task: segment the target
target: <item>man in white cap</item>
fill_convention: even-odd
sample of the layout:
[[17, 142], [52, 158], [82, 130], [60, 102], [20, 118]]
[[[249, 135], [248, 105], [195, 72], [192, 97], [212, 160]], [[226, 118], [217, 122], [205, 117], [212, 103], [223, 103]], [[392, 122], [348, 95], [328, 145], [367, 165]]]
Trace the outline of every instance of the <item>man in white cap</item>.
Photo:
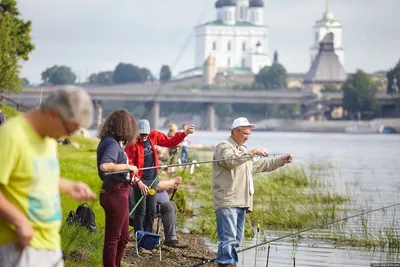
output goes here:
[[249, 150], [243, 145], [248, 139], [255, 125], [250, 123], [246, 118], [241, 117], [234, 120], [231, 127], [231, 136], [226, 140], [217, 145], [214, 154], [213, 159], [226, 159], [226, 160], [213, 163], [213, 180], [212, 185], [214, 208], [216, 213], [217, 229], [219, 242], [216, 260], [219, 266], [236, 266], [238, 259], [236, 250], [239, 246], [243, 238], [244, 232], [244, 225], [246, 213], [252, 212], [253, 207], [253, 198], [254, 190], [252, 174], [256, 173], [272, 171], [292, 161], [292, 155], [288, 154], [280, 158], [267, 158], [269, 152], [264, 148]]
[[89, 95], [83, 90], [76, 88], [69, 88], [52, 92], [38, 109], [34, 109], [25, 114], [11, 119], [0, 128], [0, 189], [0, 267], [32, 267], [36, 266], [51, 267], [60, 267], [64, 265], [61, 249], [60, 232], [62, 217], [60, 194], [68, 195], [77, 201], [93, 200], [97, 198], [86, 184], [79, 182], [74, 182], [60, 177], [60, 168], [57, 156], [57, 139], [62, 136], [66, 136], [77, 130], [80, 126], [87, 127], [91, 125], [93, 117], [93, 106]]

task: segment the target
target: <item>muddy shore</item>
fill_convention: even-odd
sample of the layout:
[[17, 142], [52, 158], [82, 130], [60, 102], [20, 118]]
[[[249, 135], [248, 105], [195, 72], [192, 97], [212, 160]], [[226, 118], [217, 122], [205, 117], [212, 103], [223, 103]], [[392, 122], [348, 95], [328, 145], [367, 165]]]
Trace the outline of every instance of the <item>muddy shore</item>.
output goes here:
[[[182, 249], [166, 247], [162, 246], [162, 259], [160, 262], [158, 250], [150, 255], [140, 255], [143, 257], [138, 257], [136, 253], [135, 242], [129, 242], [126, 248], [123, 262], [125, 266], [134, 267], [160, 267], [191, 266], [202, 262], [203, 260], [214, 259], [216, 254], [208, 248], [200, 236], [192, 234], [182, 234], [178, 234], [179, 242], [187, 245], [189, 247]], [[215, 263], [209, 263], [202, 266], [209, 267], [218, 265]]]

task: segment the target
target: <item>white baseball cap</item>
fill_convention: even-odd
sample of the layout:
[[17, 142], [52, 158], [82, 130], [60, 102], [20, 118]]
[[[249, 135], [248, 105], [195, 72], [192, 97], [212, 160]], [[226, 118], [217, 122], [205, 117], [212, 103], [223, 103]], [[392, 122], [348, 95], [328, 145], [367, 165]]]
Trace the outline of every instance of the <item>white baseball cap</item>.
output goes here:
[[243, 117], [238, 117], [240, 118], [235, 119], [232, 124], [231, 129], [233, 129], [238, 127], [242, 127], [251, 126], [249, 127], [254, 128], [257, 127], [253, 124], [250, 124], [247, 118]]

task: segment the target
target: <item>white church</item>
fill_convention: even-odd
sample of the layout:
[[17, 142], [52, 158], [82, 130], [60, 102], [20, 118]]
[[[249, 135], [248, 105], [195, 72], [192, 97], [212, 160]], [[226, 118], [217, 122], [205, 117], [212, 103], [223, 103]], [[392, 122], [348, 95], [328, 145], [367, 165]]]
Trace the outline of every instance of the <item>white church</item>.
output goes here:
[[259, 72], [263, 67], [271, 65], [271, 60], [268, 54], [268, 44], [267, 27], [264, 20], [264, 4], [262, 0], [219, 0], [215, 3], [216, 13], [216, 20], [200, 25], [195, 27], [195, 68], [184, 71], [178, 74], [176, 79], [183, 79], [191, 77], [203, 75], [205, 61], [213, 62], [216, 73], [245, 74], [249, 74], [253, 75]]
[[[268, 28], [264, 19], [264, 0], [219, 0], [215, 3], [216, 15], [216, 20], [199, 25], [195, 27], [195, 67], [181, 72], [173, 79], [182, 84], [218, 84], [250, 84], [254, 81], [254, 77], [262, 68], [272, 65], [272, 61], [268, 53]], [[310, 70], [304, 74], [289, 74], [288, 85], [293, 88], [302, 87], [304, 82], [308, 79], [310, 83], [327, 83], [331, 82], [340, 83], [345, 79], [344, 62], [344, 49], [342, 43], [342, 25], [334, 17], [330, 7], [330, 1], [326, 0], [326, 9], [321, 19], [317, 20], [313, 28], [313, 38], [310, 50]], [[331, 45], [325, 44], [328, 34], [332, 37], [333, 49], [329, 52], [325, 51], [326, 47]]]

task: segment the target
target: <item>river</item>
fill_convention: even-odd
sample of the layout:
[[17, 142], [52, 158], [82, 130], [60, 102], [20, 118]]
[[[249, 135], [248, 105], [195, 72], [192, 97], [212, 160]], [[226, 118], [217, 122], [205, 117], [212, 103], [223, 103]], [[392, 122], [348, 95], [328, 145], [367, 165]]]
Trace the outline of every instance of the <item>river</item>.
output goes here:
[[[303, 165], [314, 164], [331, 165], [335, 171], [335, 178], [338, 191], [343, 193], [348, 191], [357, 206], [366, 209], [375, 208], [399, 202], [400, 142], [400, 135], [369, 135], [300, 133], [264, 132], [253, 132], [246, 144], [249, 148], [266, 147], [270, 153], [292, 153], [294, 157], [294, 163]], [[326, 267], [353, 266], [370, 266], [371, 263], [400, 262], [397, 254], [358, 248], [347, 247], [335, 248], [330, 242], [308, 241], [302, 240], [296, 249], [296, 266], [322, 266]], [[269, 266], [273, 267], [288, 266], [293, 266], [293, 246], [289, 239], [272, 244], [270, 250]], [[194, 144], [215, 145], [228, 136], [230, 132], [199, 132], [190, 136], [189, 140]], [[240, 261], [238, 266], [254, 266], [255, 249], [239, 254]], [[392, 220], [394, 213], [397, 220], [400, 219], [399, 212], [396, 213], [391, 209], [383, 217], [381, 212], [378, 216], [371, 215], [377, 225]], [[265, 246], [257, 251], [257, 266], [266, 266], [266, 260], [267, 250]], [[280, 237], [284, 233], [268, 232], [268, 239]], [[255, 239], [249, 239], [243, 246], [255, 245]], [[210, 247], [216, 250], [216, 244], [209, 242]]]
[[[294, 163], [306, 166], [310, 164], [320, 164], [333, 166], [337, 189], [341, 192], [349, 192], [357, 207], [369, 209], [392, 204], [399, 202], [400, 142], [400, 135], [377, 135], [337, 134], [265, 132], [253, 132], [246, 144], [249, 148], [266, 147], [270, 153], [292, 153], [294, 157]], [[320, 266], [328, 267], [351, 266], [369, 266], [373, 263], [389, 263], [400, 262], [398, 254], [368, 249], [344, 247], [336, 248], [329, 242], [301, 240], [296, 250], [296, 266]], [[293, 248], [290, 239], [271, 244], [269, 263], [269, 267], [294, 266], [292, 256]], [[193, 144], [214, 145], [230, 136], [228, 131], [217, 132], [198, 131], [187, 139]], [[399, 213], [392, 209], [384, 213], [379, 213], [370, 216], [378, 226], [389, 221], [400, 219]], [[239, 254], [239, 266], [254, 266], [255, 249]], [[266, 257], [267, 251], [266, 247], [260, 247], [257, 253], [257, 266], [266, 266]], [[269, 239], [281, 236], [284, 233], [268, 232], [267, 237]], [[248, 239], [243, 246], [255, 245], [255, 239]], [[216, 244], [206, 240], [212, 249], [216, 250]]]

